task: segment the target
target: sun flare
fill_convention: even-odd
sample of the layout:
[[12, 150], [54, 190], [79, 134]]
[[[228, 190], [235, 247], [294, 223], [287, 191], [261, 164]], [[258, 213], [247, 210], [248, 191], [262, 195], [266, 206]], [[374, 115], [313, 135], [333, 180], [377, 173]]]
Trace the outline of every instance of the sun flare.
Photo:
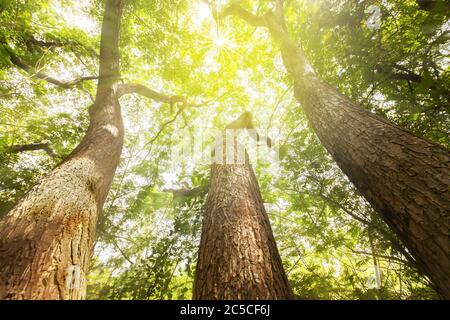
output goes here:
[[214, 46], [218, 47], [216, 48], [221, 48], [225, 47], [226, 43], [226, 39], [222, 38], [224, 37], [219, 36], [213, 39], [213, 41]]

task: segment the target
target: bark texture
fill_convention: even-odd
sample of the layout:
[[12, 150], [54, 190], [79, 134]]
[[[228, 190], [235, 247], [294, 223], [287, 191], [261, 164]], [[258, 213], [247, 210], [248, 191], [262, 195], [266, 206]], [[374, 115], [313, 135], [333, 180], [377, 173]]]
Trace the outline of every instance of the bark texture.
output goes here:
[[95, 234], [97, 221], [106, 197], [120, 157], [123, 141], [123, 127], [119, 104], [116, 92], [116, 80], [119, 73], [119, 61], [118, 42], [122, 4], [122, 0], [107, 0], [102, 29], [100, 57], [100, 78], [95, 103], [90, 109], [90, 125], [83, 140], [67, 159], [66, 159], [27, 193], [0, 223], [0, 299], [82, 299], [85, 295], [86, 282], [85, 278], [89, 265]]
[[359, 191], [379, 213], [404, 243], [415, 259], [419, 267], [432, 281], [442, 297], [450, 299], [450, 153], [440, 146], [420, 138], [406, 131], [354, 104], [331, 87], [312, 75], [295, 83], [295, 94], [302, 105], [312, 126], [323, 144], [346, 175]]
[[209, 192], [203, 222], [202, 233], [195, 278], [193, 299], [199, 299], [290, 299], [292, 294], [277, 248], [272, 232], [268, 216], [265, 210], [256, 177], [248, 160], [241, 164], [224, 164], [216, 163], [212, 164]]
[[262, 17], [255, 16], [234, 4], [224, 14], [235, 14], [255, 26], [263, 26], [268, 28], [275, 39], [279, 42], [285, 66], [294, 79], [295, 96], [300, 103], [312, 126], [322, 143], [354, 185], [397, 234], [415, 259], [419, 269], [430, 278], [440, 296], [450, 300], [450, 152], [441, 146], [416, 136], [405, 130], [357, 105], [319, 78], [309, 64], [303, 53], [288, 35], [281, 18], [269, 13]]

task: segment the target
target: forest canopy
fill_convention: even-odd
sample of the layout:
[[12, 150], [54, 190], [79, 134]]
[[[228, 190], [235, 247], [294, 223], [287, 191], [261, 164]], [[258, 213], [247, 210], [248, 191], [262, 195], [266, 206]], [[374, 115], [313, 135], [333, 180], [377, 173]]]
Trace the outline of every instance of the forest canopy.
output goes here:
[[[195, 278], [202, 235], [202, 224], [214, 191], [210, 158], [214, 137], [242, 115], [252, 115], [252, 128], [247, 123], [238, 129], [253, 129], [270, 143], [251, 144], [247, 149], [271, 228], [278, 252], [293, 296], [297, 299], [435, 299], [450, 296], [449, 268], [440, 274], [435, 262], [449, 263], [450, 205], [449, 184], [450, 160], [450, 9], [447, 1], [389, 0], [286, 0], [232, 1], [220, 0], [34, 0], [0, 0], [0, 220], [0, 237], [7, 240], [0, 244], [0, 266], [4, 266], [0, 288], [0, 297], [25, 297], [25, 286], [10, 296], [5, 288], [25, 277], [37, 277], [45, 271], [27, 272], [17, 250], [25, 257], [37, 252], [51, 260], [49, 266], [72, 255], [71, 267], [82, 265], [82, 270], [71, 269], [87, 292], [67, 297], [94, 299], [192, 299]], [[406, 207], [405, 212], [416, 213], [413, 202], [423, 207], [423, 223], [408, 222], [405, 228], [390, 208]], [[422, 154], [421, 142], [436, 153], [417, 163], [403, 155], [408, 138], [415, 139], [409, 147], [417, 158]], [[375, 132], [388, 131], [355, 118], [360, 114], [399, 130], [379, 140]], [[10, 228], [13, 219], [28, 237], [39, 237], [39, 242], [21, 242]], [[383, 176], [382, 164], [412, 163], [408, 168], [400, 164], [389, 177]], [[67, 283], [67, 265], [63, 276], [56, 272], [55, 282]], [[51, 296], [53, 289], [42, 288], [42, 297]], [[423, 166], [438, 167], [435, 175]], [[51, 252], [55, 237], [61, 245]], [[405, 186], [392, 191], [399, 179]], [[223, 182], [224, 189], [239, 185]], [[418, 242], [406, 235], [414, 231]], [[380, 188], [377, 193], [363, 182]], [[421, 180], [419, 171], [431, 179]], [[341, 104], [350, 105], [349, 110], [337, 106]], [[306, 61], [295, 65], [297, 57]], [[418, 191], [413, 195], [406, 186]]]

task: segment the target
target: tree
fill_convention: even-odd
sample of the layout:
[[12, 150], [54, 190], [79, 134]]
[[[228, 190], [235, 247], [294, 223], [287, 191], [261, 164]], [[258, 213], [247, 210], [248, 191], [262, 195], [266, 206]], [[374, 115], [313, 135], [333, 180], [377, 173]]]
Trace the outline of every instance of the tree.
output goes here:
[[[42, 179], [17, 203], [0, 223], [0, 299], [80, 299], [85, 296], [87, 272], [95, 238], [97, 222], [110, 187], [122, 150], [124, 131], [119, 101], [122, 95], [135, 92], [156, 100], [173, 103], [181, 99], [177, 97], [167, 97], [141, 85], [131, 84], [119, 84], [120, 74], [119, 35], [123, 0], [107, 0], [105, 8], [101, 35], [98, 85], [95, 100], [89, 110], [90, 120], [89, 127], [83, 139], [67, 158]], [[32, 75], [59, 86], [66, 87], [78, 83], [78, 80], [68, 83], [54, 79], [36, 71], [10, 52], [11, 62]]]
[[302, 51], [289, 36], [283, 18], [282, 1], [277, 1], [278, 6], [275, 13], [269, 12], [263, 16], [257, 16], [234, 3], [222, 12], [221, 17], [236, 15], [254, 26], [267, 27], [274, 38], [279, 42], [284, 64], [294, 81], [295, 98], [300, 102], [313, 128], [323, 144], [349, 179], [398, 235], [415, 258], [419, 267], [432, 281], [440, 295], [450, 299], [450, 241], [447, 233], [450, 228], [450, 200], [445, 195], [450, 186], [448, 178], [450, 174], [450, 152], [436, 144], [421, 138], [358, 106], [325, 82], [315, 73]]
[[[269, 219], [264, 207], [257, 180], [250, 163], [249, 158], [241, 145], [229, 142], [224, 138], [219, 143], [223, 143], [223, 148], [216, 148], [215, 159], [211, 167], [209, 191], [203, 221], [202, 233], [194, 283], [193, 299], [288, 299], [293, 296], [282, 264], [272, 232]], [[238, 159], [245, 152], [245, 157], [240, 163]], [[233, 159], [225, 158], [233, 154]]]
[[[271, 136], [283, 155], [276, 170], [262, 159], [251, 161], [282, 261], [295, 297], [305, 299], [434, 299], [438, 296], [427, 278], [418, 271], [411, 253], [349, 181], [320, 142], [293, 94], [293, 82], [283, 65], [278, 47], [263, 28], [254, 28], [239, 20], [215, 21], [214, 7], [220, 9], [218, 1], [127, 1], [120, 23], [120, 80], [115, 84], [124, 91], [123, 83], [141, 83], [163, 92], [189, 93], [189, 101], [208, 101], [203, 108], [169, 108], [166, 102], [152, 101], [136, 93], [119, 99], [125, 130], [124, 141], [119, 163], [96, 227], [96, 236], [87, 278], [86, 299], [191, 299], [211, 164], [199, 159], [198, 146], [207, 147], [210, 141], [198, 138], [209, 136], [214, 128], [223, 128], [245, 111], [251, 112], [262, 129], [259, 133]], [[4, 218], [19, 199], [69, 155], [82, 140], [90, 123], [88, 108], [94, 101], [98, 80], [101, 25], [106, 1], [35, 0], [31, 1], [0, 1], [0, 219]], [[416, 0], [364, 1], [334, 0], [312, 1], [290, 0], [285, 10], [290, 35], [301, 47], [315, 71], [325, 81], [368, 110], [441, 145], [449, 145], [448, 129], [450, 124], [446, 95], [450, 81], [445, 49], [449, 41], [445, 26], [447, 13], [435, 7], [430, 11], [419, 10]], [[374, 4], [382, 10], [381, 29], [367, 28], [365, 9]], [[263, 14], [274, 0], [240, 1]], [[75, 282], [80, 271], [69, 266], [68, 284]], [[381, 287], [372, 281], [376, 276], [373, 256], [381, 272]], [[174, 157], [173, 150], [183, 150], [183, 157]], [[195, 151], [184, 155], [189, 146]], [[151, 90], [139, 90], [150, 95]]]
[[445, 27], [447, 17], [433, 12], [419, 10], [415, 0], [405, 1], [394, 0], [375, 4], [382, 10], [378, 26], [372, 27], [366, 23], [371, 15], [364, 11], [374, 4], [368, 0], [357, 2], [342, 0], [327, 0], [320, 3], [320, 10], [313, 10], [314, 4], [310, 2], [301, 2], [300, 8], [292, 6], [286, 7], [286, 17], [289, 21], [291, 37], [302, 43], [303, 49], [314, 69], [328, 83], [365, 108], [394, 122], [399, 126], [434, 142], [448, 147], [450, 142], [447, 128], [450, 126], [450, 115], [447, 110], [450, 89], [449, 72], [447, 65], [443, 63], [443, 50], [448, 44], [448, 32]]

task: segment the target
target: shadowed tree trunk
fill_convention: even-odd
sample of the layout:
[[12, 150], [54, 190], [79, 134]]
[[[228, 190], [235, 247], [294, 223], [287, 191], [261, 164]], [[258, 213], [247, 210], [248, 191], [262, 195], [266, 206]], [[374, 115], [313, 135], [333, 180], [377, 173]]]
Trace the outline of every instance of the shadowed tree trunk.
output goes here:
[[438, 293], [444, 298], [450, 299], [450, 152], [436, 144], [418, 137], [386, 120], [373, 114], [357, 105], [319, 78], [307, 61], [303, 53], [287, 34], [280, 10], [276, 11], [277, 17], [270, 12], [264, 16], [256, 16], [235, 4], [224, 11], [222, 16], [233, 14], [238, 16], [253, 25], [267, 27], [275, 39], [279, 42], [285, 67], [294, 79], [295, 96], [300, 103], [312, 126], [322, 143], [354, 185], [397, 234], [416, 260], [418, 268], [431, 279]]
[[119, 161], [123, 142], [123, 125], [115, 86], [119, 72], [119, 56], [118, 45], [122, 0], [107, 0], [102, 29], [101, 41], [99, 81], [96, 99], [90, 110], [90, 124], [85, 136], [77, 148], [58, 166], [28, 192], [0, 223], [0, 299], [79, 299], [84, 297], [86, 284], [85, 275], [87, 271], [94, 241], [97, 221]]
[[203, 222], [202, 233], [195, 277], [193, 299], [289, 299], [292, 295], [273, 235], [267, 213], [265, 211], [258, 184], [247, 155], [244, 162], [225, 165], [222, 160], [212, 164], [208, 197]]
[[416, 0], [416, 2], [418, 6], [421, 10], [438, 12], [441, 13], [448, 15], [448, 13], [450, 9], [450, 3], [446, 0]]

